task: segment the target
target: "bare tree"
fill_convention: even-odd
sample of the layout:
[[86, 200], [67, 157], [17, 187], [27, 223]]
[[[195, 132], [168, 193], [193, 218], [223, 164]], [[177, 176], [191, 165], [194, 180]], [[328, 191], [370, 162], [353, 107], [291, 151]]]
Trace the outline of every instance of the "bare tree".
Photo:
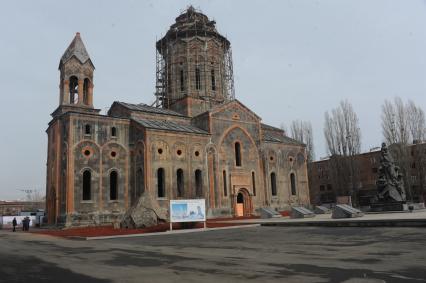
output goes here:
[[325, 120], [324, 133], [327, 145], [327, 149], [330, 155], [352, 156], [360, 153], [361, 145], [361, 131], [360, 131], [358, 118], [351, 105], [347, 100], [340, 102], [339, 106], [331, 111], [331, 116], [327, 111], [325, 114]]
[[407, 116], [407, 120], [408, 128], [410, 132], [412, 140], [415, 141], [422, 141], [425, 139], [426, 131], [425, 114], [423, 110], [419, 107], [415, 105], [415, 104], [412, 100], [408, 100], [408, 102], [406, 106]]
[[425, 158], [424, 156], [424, 150], [418, 150], [419, 145], [411, 145], [410, 141], [418, 143], [424, 140], [426, 132], [425, 127], [425, 115], [423, 110], [410, 100], [405, 105], [401, 98], [395, 97], [393, 102], [386, 100], [382, 106], [382, 127], [383, 137], [386, 143], [390, 144], [390, 149], [395, 160], [402, 171], [407, 192], [410, 199], [414, 197], [413, 193], [420, 198], [424, 191], [424, 176], [426, 169], [424, 165]]
[[325, 113], [324, 135], [326, 140], [327, 150], [330, 155], [330, 161], [333, 185], [338, 188], [337, 194], [341, 195], [348, 195], [353, 196], [353, 199], [356, 203], [356, 196], [357, 186], [359, 179], [359, 170], [354, 156], [360, 153], [361, 145], [361, 132], [359, 126], [359, 120], [351, 104], [347, 101], [341, 101], [337, 108], [331, 110], [331, 114], [328, 112]]
[[307, 121], [295, 120], [291, 123], [290, 127], [291, 137], [296, 140], [302, 143], [306, 144], [307, 158], [309, 163], [313, 161], [315, 157], [314, 153], [313, 136], [313, 132], [311, 123]]

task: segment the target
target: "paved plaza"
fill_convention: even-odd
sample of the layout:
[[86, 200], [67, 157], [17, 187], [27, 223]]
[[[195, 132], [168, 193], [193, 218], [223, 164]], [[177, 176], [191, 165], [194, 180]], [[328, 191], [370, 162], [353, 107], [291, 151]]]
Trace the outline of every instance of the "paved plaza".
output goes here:
[[426, 282], [426, 240], [424, 228], [341, 228], [319, 227], [262, 227], [258, 226], [202, 232], [175, 234], [166, 233], [162, 235], [141, 237], [86, 241], [65, 239], [48, 236], [0, 230], [0, 282], [222, 282], [404, 282]]

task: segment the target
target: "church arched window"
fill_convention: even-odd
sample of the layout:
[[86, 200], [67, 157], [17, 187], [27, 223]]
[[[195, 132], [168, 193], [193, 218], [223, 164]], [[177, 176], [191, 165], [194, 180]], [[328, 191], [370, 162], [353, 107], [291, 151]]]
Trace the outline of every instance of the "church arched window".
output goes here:
[[118, 196], [118, 175], [116, 171], [111, 171], [110, 176], [110, 200], [117, 200]]
[[136, 179], [137, 185], [136, 183], [137, 191], [136, 190], [137, 197], [141, 196], [144, 192], [144, 177], [142, 168], [139, 168], [136, 173]]
[[89, 170], [85, 170], [83, 173], [83, 182], [82, 199], [85, 200], [91, 200], [91, 171]]
[[198, 169], [195, 172], [195, 192], [197, 197], [203, 196], [202, 195], [203, 193], [202, 188], [203, 184], [202, 179], [202, 171]]
[[165, 173], [163, 168], [159, 168], [157, 171], [157, 194], [159, 198], [164, 198], [165, 196]]
[[78, 102], [78, 78], [75, 76], [71, 76], [69, 82], [69, 94], [70, 104], [77, 104]]
[[277, 194], [276, 177], [276, 175], [273, 171], [270, 175], [271, 186], [271, 190], [272, 196], [276, 196]]
[[177, 183], [177, 197], [182, 197], [184, 192], [184, 176], [183, 171], [182, 169], [178, 169], [176, 173]]
[[235, 165], [239, 167], [240, 165], [241, 167], [241, 144], [238, 142], [236, 142], [234, 146], [235, 146]]
[[297, 195], [296, 187], [295, 174], [293, 173], [290, 174], [291, 190], [291, 194], [293, 195]]

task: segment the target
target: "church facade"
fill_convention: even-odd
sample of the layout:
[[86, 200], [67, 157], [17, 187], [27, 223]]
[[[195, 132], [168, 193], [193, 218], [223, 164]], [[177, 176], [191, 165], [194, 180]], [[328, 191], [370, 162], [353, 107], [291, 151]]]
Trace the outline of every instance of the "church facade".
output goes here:
[[139, 198], [148, 193], [164, 209], [168, 209], [170, 199], [205, 198], [208, 218], [258, 215], [260, 207], [271, 207], [277, 210], [287, 210], [293, 205], [309, 205], [309, 194], [305, 146], [286, 136], [282, 130], [262, 123], [261, 118], [234, 97], [232, 62], [230, 42], [217, 32], [214, 21], [209, 20], [207, 16], [190, 7], [178, 17], [164, 37], [157, 42], [156, 105], [136, 104], [114, 101], [106, 116], [94, 107], [93, 74], [95, 69], [78, 32], [62, 57], [59, 66], [60, 75], [59, 106], [53, 113], [47, 130], [48, 140], [46, 196], [46, 207], [49, 223], [71, 226], [105, 224], [119, 221], [128, 210], [137, 204]]

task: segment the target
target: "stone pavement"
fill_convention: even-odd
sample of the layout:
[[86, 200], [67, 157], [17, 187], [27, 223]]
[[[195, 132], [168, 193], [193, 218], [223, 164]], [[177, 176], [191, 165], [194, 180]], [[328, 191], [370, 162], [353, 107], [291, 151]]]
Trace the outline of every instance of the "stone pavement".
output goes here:
[[262, 219], [254, 219], [234, 220], [228, 221], [232, 223], [248, 223], [255, 224], [255, 223], [264, 225], [293, 226], [293, 224], [300, 226], [344, 226], [345, 223], [353, 224], [352, 226], [368, 226], [369, 222], [373, 226], [414, 226], [412, 227], [421, 226], [426, 227], [426, 210], [419, 210], [411, 213], [407, 212], [379, 213], [370, 213], [366, 214], [362, 217], [354, 218], [336, 219], [332, 219], [330, 214], [319, 214], [312, 218], [304, 218], [292, 219], [289, 217]]
[[21, 232], [0, 231], [0, 282], [71, 282], [222, 282], [347, 282], [426, 282], [425, 228], [386, 228], [280, 227], [249, 227], [251, 228], [218, 230], [204, 233], [172, 234], [156, 237], [122, 238], [98, 241], [79, 241]]

